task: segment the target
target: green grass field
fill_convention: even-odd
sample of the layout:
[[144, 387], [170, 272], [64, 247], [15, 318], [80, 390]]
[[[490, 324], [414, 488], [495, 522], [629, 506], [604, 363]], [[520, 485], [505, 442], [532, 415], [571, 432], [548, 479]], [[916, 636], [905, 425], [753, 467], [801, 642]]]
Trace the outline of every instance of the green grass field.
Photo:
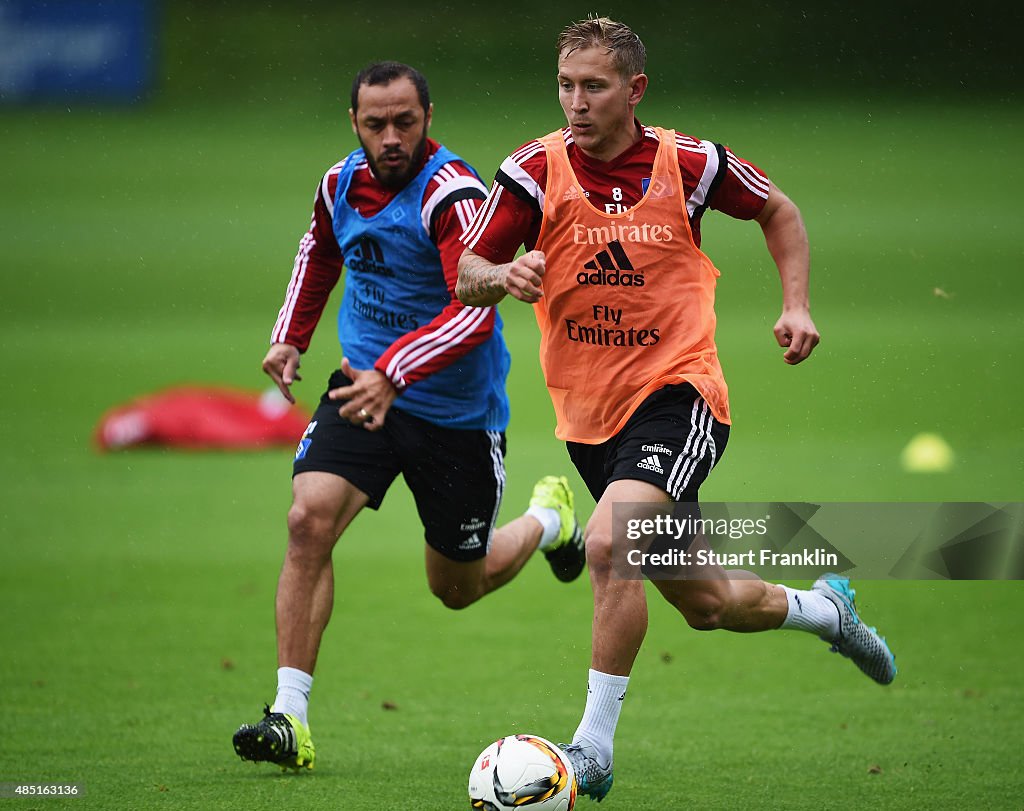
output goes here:
[[[422, 540], [405, 487], [395, 487], [381, 513], [362, 516], [336, 551], [337, 600], [318, 668], [311, 718], [319, 757], [315, 773], [293, 777], [237, 761], [229, 740], [238, 723], [255, 719], [274, 690], [273, 600], [289, 496], [289, 450], [233, 454], [148, 451], [99, 456], [90, 449], [90, 431], [103, 410], [136, 395], [184, 381], [263, 387], [259, 366], [320, 173], [354, 145], [341, 116], [310, 114], [297, 124], [271, 112], [156, 109], [145, 111], [0, 113], [0, 252], [7, 359], [0, 436], [3, 483], [0, 782], [75, 781], [87, 787], [81, 799], [9, 800], [12, 808], [456, 809], [464, 807], [467, 770], [486, 742], [515, 730], [559, 739], [570, 735], [582, 710], [589, 653], [590, 591], [585, 581], [562, 587], [537, 560], [510, 586], [463, 613], [447, 612], [428, 592], [422, 572]], [[764, 168], [803, 208], [814, 248], [814, 313], [824, 341], [807, 365], [787, 368], [770, 334], [779, 306], [778, 285], [756, 226], [705, 218], [705, 247], [721, 268], [719, 337], [737, 421], [727, 456], [703, 490], [708, 500], [937, 501], [1021, 500], [1024, 427], [1020, 418], [1024, 348], [1017, 142], [1024, 116], [1017, 107], [944, 108], [881, 102], [757, 104], [743, 114], [652, 103], [643, 118], [723, 141]], [[616, 788], [602, 807], [635, 811], [686, 808], [1021, 808], [1020, 730], [1024, 717], [1019, 619], [1024, 603], [1021, 582], [878, 582], [860, 583], [862, 609], [893, 642], [901, 672], [892, 688], [878, 688], [812, 638], [800, 634], [700, 635], [656, 600], [617, 738]], [[569, 469], [539, 377], [532, 314], [514, 302], [502, 306], [514, 359], [505, 520], [520, 512], [537, 475]], [[489, 175], [508, 151], [560, 123], [555, 104], [448, 109], [439, 97], [434, 132]], [[898, 452], [915, 433], [943, 433], [958, 455], [953, 472], [927, 476], [902, 472]], [[313, 403], [339, 353], [327, 318], [304, 365], [300, 399]]]

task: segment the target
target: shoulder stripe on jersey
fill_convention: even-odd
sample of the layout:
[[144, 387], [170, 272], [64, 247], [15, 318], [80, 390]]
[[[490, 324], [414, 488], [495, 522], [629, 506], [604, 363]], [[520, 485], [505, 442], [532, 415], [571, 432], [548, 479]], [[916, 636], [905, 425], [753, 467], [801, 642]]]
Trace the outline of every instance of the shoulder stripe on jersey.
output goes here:
[[490, 193], [483, 205], [477, 212], [472, 223], [463, 235], [462, 242], [472, 251], [483, 232], [487, 227], [497, 207], [498, 202], [505, 187], [496, 181], [492, 186]]
[[755, 185], [745, 177], [741, 171], [737, 167], [731, 160], [728, 165], [731, 173], [738, 178], [746, 188], [754, 194], [763, 199], [767, 199], [768, 194], [760, 187]]
[[677, 150], [686, 152], [697, 153], [706, 153], [706, 150], [703, 145], [705, 142], [688, 138], [684, 139], [676, 138], [676, 144]]
[[[535, 180], [532, 184], [534, 193], [532, 195], [530, 190], [522, 185], [501, 169], [496, 172], [495, 179], [495, 183], [507, 189], [511, 194], [529, 206], [536, 212], [543, 212], [543, 194]], [[540, 195], [540, 201], [536, 195]]]
[[726, 149], [729, 169], [750, 191], [763, 199], [767, 199], [769, 188], [769, 184], [766, 178], [734, 155], [731, 150]]
[[520, 163], [545, 148], [539, 141], [535, 140], [525, 144], [509, 156], [511, 160]]
[[525, 146], [503, 161], [500, 168], [510, 171], [508, 167], [520, 167], [522, 163], [545, 151], [545, 147], [538, 142], [533, 142]]
[[736, 156], [731, 150], [726, 150], [731, 163], [735, 163], [737, 170], [743, 173], [746, 178], [756, 185], [762, 186], [767, 192], [768, 188], [768, 183], [767, 178], [756, 170], [752, 165]]
[[472, 201], [469, 199], [459, 200], [454, 203], [456, 213], [458, 217], [463, 234], [471, 223], [479, 207], [478, 202], [479, 198], [474, 197]]
[[[539, 212], [543, 211], [545, 200], [544, 191], [533, 177], [521, 166], [521, 162], [506, 158], [502, 163], [496, 174], [495, 180], [506, 188], [515, 196]], [[532, 157], [544, 151], [544, 147], [540, 146], [538, 150], [530, 152], [526, 157]]]
[[[429, 234], [433, 234], [433, 226], [437, 216], [441, 213], [450, 205], [458, 200], [465, 199], [469, 196], [473, 196], [477, 199], [486, 199], [486, 189], [482, 182], [474, 176], [459, 174], [450, 164], [446, 164], [433, 176], [439, 185], [424, 203], [421, 210], [421, 222], [425, 231]], [[461, 192], [470, 191], [470, 195], [463, 194], [450, 200], [448, 198]]]
[[436, 330], [421, 336], [400, 349], [390, 360], [386, 368], [386, 376], [400, 386], [404, 386], [406, 375], [439, 354], [459, 344], [481, 324], [486, 320], [492, 308], [463, 307], [455, 317]]
[[532, 142], [511, 155], [502, 162], [503, 169], [507, 165], [516, 166], [520, 166], [527, 161], [537, 155], [545, 153], [545, 147], [540, 142]]
[[[428, 234], [433, 241], [436, 235], [436, 224], [439, 217], [455, 204], [460, 205], [456, 210], [464, 231], [472, 219], [477, 206], [470, 204], [465, 201], [482, 201], [486, 199], [486, 195], [482, 189], [475, 186], [470, 188], [462, 188], [454, 190], [433, 207], [427, 227]], [[463, 206], [470, 206], [470, 213], [467, 219]]]
[[719, 157], [713, 143], [701, 142], [699, 150], [684, 150], [702, 152], [705, 156], [705, 163], [703, 171], [695, 189], [686, 202], [686, 206], [689, 217], [693, 218], [696, 211], [703, 212], [710, 194], [712, 184], [718, 174], [719, 164]]
[[299, 249], [294, 261], [292, 275], [286, 292], [286, 296], [271, 334], [271, 343], [284, 342], [287, 336], [294, 310], [304, 279], [309, 260], [309, 255], [316, 242], [312, 232], [308, 231], [300, 241]]
[[326, 172], [321, 182], [320, 193], [323, 201], [332, 219], [334, 214], [334, 195], [329, 187], [332, 179], [336, 182], [337, 177], [347, 160], [347, 157], [334, 165]]
[[712, 165], [714, 166], [714, 171], [708, 184], [704, 198], [691, 215], [692, 219], [699, 219], [710, 205], [715, 194], [725, 178], [728, 168], [728, 161], [725, 148], [720, 144], [705, 141], [701, 143], [708, 148], [708, 162], [701, 180], [702, 187]]
[[334, 210], [334, 199], [330, 192], [329, 186], [330, 172], [324, 175], [321, 183], [320, 194], [323, 201], [332, 220], [333, 220]]

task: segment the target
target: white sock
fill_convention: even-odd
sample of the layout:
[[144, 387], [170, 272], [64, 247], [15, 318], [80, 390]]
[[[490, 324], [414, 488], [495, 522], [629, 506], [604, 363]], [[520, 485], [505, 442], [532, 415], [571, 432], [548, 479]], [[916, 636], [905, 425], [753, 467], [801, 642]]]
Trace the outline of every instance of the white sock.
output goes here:
[[525, 514], [535, 518], [542, 525], [542, 534], [539, 547], [542, 551], [550, 546], [558, 537], [561, 524], [559, 513], [557, 509], [531, 505], [528, 509]]
[[596, 749], [600, 761], [604, 764], [612, 764], [614, 735], [630, 677], [606, 674], [590, 668], [588, 682], [588, 693], [585, 711], [573, 738], [573, 743], [588, 743]]
[[780, 629], [797, 629], [813, 633], [828, 640], [833, 640], [839, 635], [839, 612], [835, 605], [826, 597], [814, 591], [796, 590], [782, 585], [788, 599], [788, 611]]
[[280, 667], [278, 671], [278, 686], [272, 712], [289, 714], [296, 717], [304, 724], [308, 725], [308, 702], [313, 680], [312, 676], [298, 669], [287, 667]]

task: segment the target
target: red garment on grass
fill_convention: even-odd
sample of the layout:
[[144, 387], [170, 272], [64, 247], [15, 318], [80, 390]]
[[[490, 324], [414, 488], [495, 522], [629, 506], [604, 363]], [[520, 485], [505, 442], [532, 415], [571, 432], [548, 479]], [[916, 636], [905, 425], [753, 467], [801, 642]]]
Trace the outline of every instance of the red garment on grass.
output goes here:
[[181, 386], [167, 389], [110, 409], [102, 416], [95, 430], [94, 440], [97, 447], [104, 451], [143, 445], [151, 445], [198, 449], [212, 448], [237, 449], [297, 444], [306, 427], [310, 416], [302, 407], [289, 405], [276, 390], [252, 392], [221, 387], [201, 386]]

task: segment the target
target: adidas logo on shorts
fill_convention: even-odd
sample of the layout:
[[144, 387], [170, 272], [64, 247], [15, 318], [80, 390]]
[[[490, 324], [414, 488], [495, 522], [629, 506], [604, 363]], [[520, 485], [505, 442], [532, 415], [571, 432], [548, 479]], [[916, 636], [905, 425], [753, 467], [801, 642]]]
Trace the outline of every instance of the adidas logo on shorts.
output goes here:
[[637, 462], [637, 467], [655, 472], [662, 475], [664, 472], [659, 458], [657, 454], [653, 454]]
[[461, 550], [470, 550], [480, 548], [482, 543], [478, 534], [474, 532], [471, 536], [460, 543], [458, 547]]

